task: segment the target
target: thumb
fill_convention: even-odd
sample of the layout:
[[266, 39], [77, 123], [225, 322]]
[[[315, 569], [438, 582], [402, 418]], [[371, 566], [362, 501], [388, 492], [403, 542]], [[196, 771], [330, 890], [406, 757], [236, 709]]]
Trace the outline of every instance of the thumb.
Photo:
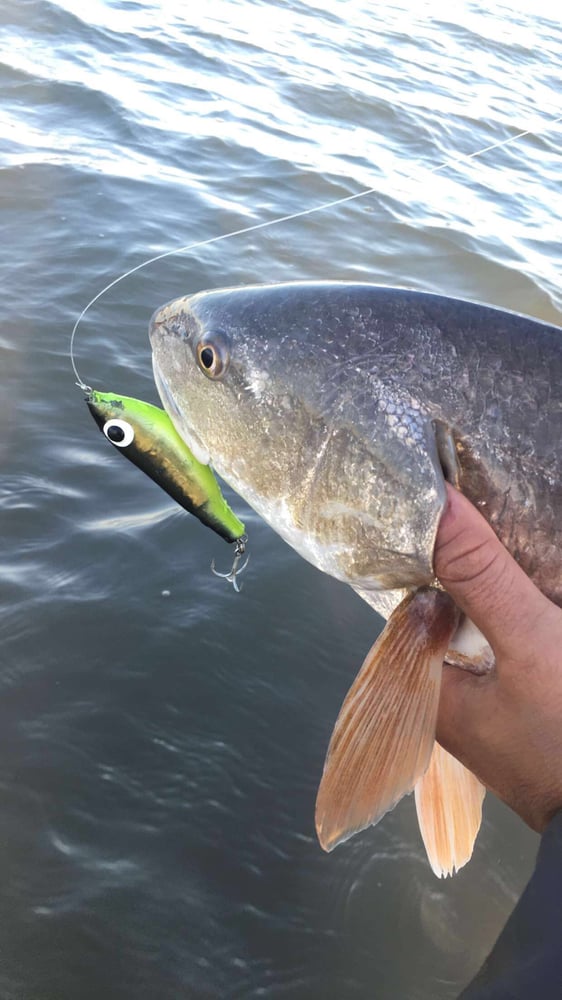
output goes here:
[[498, 657], [503, 653], [514, 659], [526, 659], [537, 618], [550, 603], [536, 588], [499, 540], [490, 526], [468, 500], [447, 484], [448, 498], [447, 505], [439, 526], [434, 555], [434, 567], [436, 575], [449, 594], [486, 637]]

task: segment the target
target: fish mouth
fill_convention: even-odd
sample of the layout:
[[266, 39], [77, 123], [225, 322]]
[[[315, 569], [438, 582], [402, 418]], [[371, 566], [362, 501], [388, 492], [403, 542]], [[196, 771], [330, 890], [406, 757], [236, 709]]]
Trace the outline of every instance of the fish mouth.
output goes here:
[[157, 361], [153, 353], [152, 359], [153, 373], [156, 386], [163, 405], [178, 433], [193, 453], [198, 462], [204, 465], [210, 465], [210, 455], [208, 451], [186, 423], [183, 413], [179, 410], [167, 380], [160, 369]]

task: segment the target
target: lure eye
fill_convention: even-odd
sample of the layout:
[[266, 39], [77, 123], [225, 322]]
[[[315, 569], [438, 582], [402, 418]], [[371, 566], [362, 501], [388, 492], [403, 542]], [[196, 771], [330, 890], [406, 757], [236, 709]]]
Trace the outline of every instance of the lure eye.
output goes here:
[[120, 448], [124, 448], [128, 446], [133, 442], [135, 435], [133, 427], [126, 421], [119, 419], [111, 419], [106, 422], [103, 428], [103, 433], [111, 443]]
[[196, 354], [198, 365], [203, 373], [212, 380], [218, 379], [225, 374], [230, 358], [229, 342], [225, 334], [218, 332], [205, 334], [196, 345]]

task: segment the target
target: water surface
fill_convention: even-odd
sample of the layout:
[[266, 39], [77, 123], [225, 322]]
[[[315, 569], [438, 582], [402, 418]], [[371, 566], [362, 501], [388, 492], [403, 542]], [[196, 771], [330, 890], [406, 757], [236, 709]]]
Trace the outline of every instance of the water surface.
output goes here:
[[[211, 558], [227, 568], [231, 550], [183, 513], [102, 440], [74, 386], [67, 355], [71, 325], [88, 300], [118, 274], [168, 249], [372, 188], [373, 195], [329, 211], [167, 259], [115, 286], [88, 314], [77, 336], [80, 375], [99, 387], [155, 400], [146, 330], [152, 310], [168, 299], [204, 288], [248, 282], [322, 278], [371, 280], [473, 298], [562, 324], [560, 129], [546, 124], [560, 113], [561, 28], [550, 3], [465, 4], [213, 0], [204, 3], [5, 0], [0, 4], [0, 201], [3, 225], [0, 432], [1, 599], [0, 742], [0, 995], [7, 1000], [161, 1000], [221, 998], [443, 1000], [454, 997], [481, 963], [532, 869], [537, 839], [489, 795], [473, 863], [454, 880], [438, 882], [426, 863], [411, 800], [406, 800], [379, 825], [327, 857], [318, 849], [313, 828], [314, 798], [329, 734], [341, 700], [381, 623], [353, 594], [306, 565], [230, 493], [229, 500], [248, 521], [253, 556], [241, 596], [210, 575]], [[530, 136], [474, 159], [466, 155], [527, 129]]]

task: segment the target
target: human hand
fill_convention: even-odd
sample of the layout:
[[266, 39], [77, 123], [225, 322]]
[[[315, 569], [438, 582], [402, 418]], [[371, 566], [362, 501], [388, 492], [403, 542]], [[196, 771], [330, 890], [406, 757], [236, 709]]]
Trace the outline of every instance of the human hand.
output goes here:
[[526, 576], [476, 509], [459, 493], [448, 486], [448, 503], [439, 527], [434, 557], [435, 571], [444, 588], [487, 638], [496, 655], [496, 669], [481, 677], [456, 667], [444, 667], [437, 726], [437, 740], [538, 832], [542, 832], [554, 814], [562, 807], [562, 610], [547, 599]]

